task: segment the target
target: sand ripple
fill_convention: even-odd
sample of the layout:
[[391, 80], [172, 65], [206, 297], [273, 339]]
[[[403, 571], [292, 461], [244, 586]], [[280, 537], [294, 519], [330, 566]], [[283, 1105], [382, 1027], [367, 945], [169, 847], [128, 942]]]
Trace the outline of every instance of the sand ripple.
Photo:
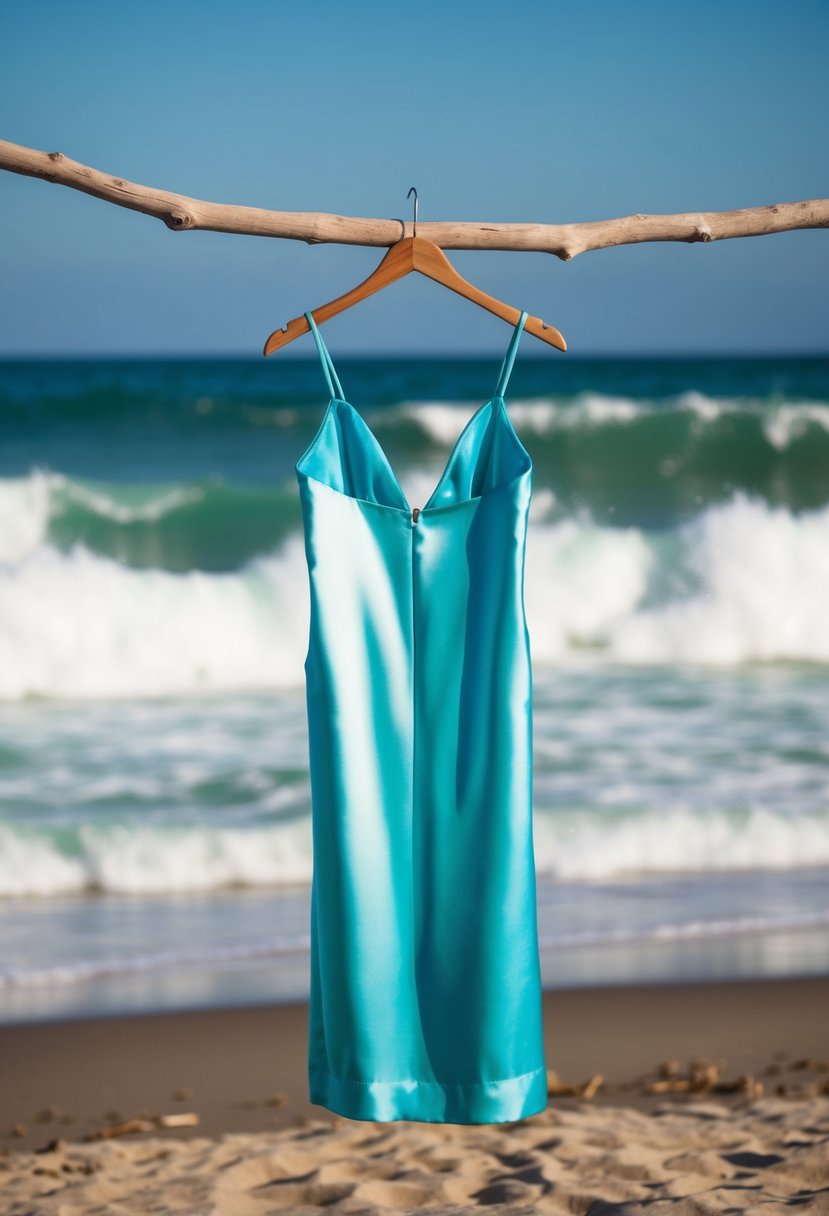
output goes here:
[[649, 1113], [619, 1106], [549, 1108], [544, 1113], [514, 1124], [476, 1126], [317, 1120], [276, 1132], [169, 1140], [155, 1138], [88, 1144], [61, 1144], [41, 1152], [15, 1151], [0, 1159], [4, 1216], [257, 1216], [287, 1211], [303, 1216], [325, 1209], [330, 1213], [425, 1213], [446, 1216], [480, 1206], [492, 1214], [566, 1213], [570, 1216], [705, 1216], [709, 1213], [829, 1214], [829, 1098], [798, 1101], [767, 1096], [730, 1108], [715, 1102], [665, 1103]]

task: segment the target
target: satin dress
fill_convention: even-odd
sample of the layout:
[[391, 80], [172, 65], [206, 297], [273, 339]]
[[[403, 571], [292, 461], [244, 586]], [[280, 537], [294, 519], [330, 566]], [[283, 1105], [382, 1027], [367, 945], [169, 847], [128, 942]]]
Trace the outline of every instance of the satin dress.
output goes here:
[[472, 1124], [514, 1121], [543, 1111], [547, 1105], [532, 823], [532, 673], [523, 586], [532, 461], [510, 423], [503, 397], [527, 314], [515, 326], [494, 395], [468, 421], [430, 498], [419, 510], [410, 506], [381, 446], [357, 409], [345, 399], [334, 365], [311, 314], [307, 313], [331, 396], [318, 432], [296, 464], [310, 589], [310, 628], [305, 670], [312, 809], [311, 959], [307, 1072], [310, 1101], [351, 1119]]

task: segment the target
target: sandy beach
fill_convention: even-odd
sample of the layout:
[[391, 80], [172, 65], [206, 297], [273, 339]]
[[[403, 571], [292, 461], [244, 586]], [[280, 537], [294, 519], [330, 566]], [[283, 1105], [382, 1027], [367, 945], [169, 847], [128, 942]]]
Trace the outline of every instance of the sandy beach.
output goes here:
[[307, 1008], [304, 1004], [176, 1012], [3, 1026], [0, 1030], [0, 1180], [4, 1216], [166, 1213], [227, 1216], [269, 1211], [450, 1212], [480, 1205], [493, 1212], [661, 1213], [829, 1211], [829, 978], [806, 978], [552, 990], [543, 994], [549, 1099], [546, 1111], [518, 1123], [479, 1125], [356, 1122], [307, 1103], [305, 1075]]

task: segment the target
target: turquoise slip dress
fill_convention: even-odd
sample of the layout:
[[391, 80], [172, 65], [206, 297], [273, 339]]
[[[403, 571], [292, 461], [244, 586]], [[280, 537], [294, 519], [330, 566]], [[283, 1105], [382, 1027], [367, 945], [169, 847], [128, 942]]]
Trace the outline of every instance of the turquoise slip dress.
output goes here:
[[311, 960], [307, 1070], [310, 1101], [351, 1119], [475, 1124], [513, 1121], [541, 1112], [547, 1105], [532, 823], [532, 673], [523, 583], [532, 462], [507, 416], [504, 395], [527, 314], [520, 314], [494, 394], [468, 421], [429, 500], [419, 509], [411, 508], [380, 444], [357, 409], [348, 402], [313, 318], [306, 312], [331, 395], [318, 432], [296, 464], [310, 588], [310, 629], [305, 671], [312, 810]]

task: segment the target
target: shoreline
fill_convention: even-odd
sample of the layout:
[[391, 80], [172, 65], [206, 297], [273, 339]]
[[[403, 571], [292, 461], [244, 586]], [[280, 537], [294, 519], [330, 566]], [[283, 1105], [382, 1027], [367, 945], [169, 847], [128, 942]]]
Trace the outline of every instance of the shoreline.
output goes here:
[[[7, 903], [0, 954], [7, 945], [7, 956], [0, 972], [0, 1026], [104, 1017], [301, 1003], [308, 994], [310, 963], [307, 935], [310, 889], [300, 885], [275, 892], [250, 889], [218, 895], [73, 896], [44, 903], [33, 897]], [[790, 876], [738, 873], [625, 882], [577, 883], [537, 875], [542, 988], [549, 990], [817, 977], [829, 972], [829, 909], [825, 909], [826, 868], [815, 867]], [[757, 909], [796, 903], [799, 898], [805, 907], [788, 918], [758, 915]], [[126, 958], [113, 957], [109, 941], [123, 935], [133, 944]], [[282, 925], [282, 934], [263, 940], [262, 925]], [[175, 943], [186, 940], [202, 944], [176, 953]], [[79, 960], [62, 950], [69, 941]], [[39, 968], [28, 960], [40, 957]]]
[[[307, 1002], [95, 1016], [0, 1025], [0, 1145], [8, 1151], [41, 1149], [52, 1140], [78, 1141], [129, 1120], [187, 1113], [197, 1115], [197, 1124], [163, 1132], [165, 1139], [269, 1131], [307, 1120], [335, 1120], [339, 1116], [308, 1101], [306, 1073]], [[611, 985], [543, 990], [544, 1036], [548, 1079], [554, 1072], [562, 1085], [579, 1088], [599, 1076], [590, 1105], [619, 1105], [648, 1112], [669, 1096], [682, 1103], [710, 1096], [732, 1107], [751, 1095], [749, 1082], [760, 1082], [765, 1096], [810, 1098], [829, 1092], [829, 976]], [[694, 1060], [719, 1069], [719, 1084], [734, 1084], [732, 1093], [698, 1088], [685, 1093], [646, 1093], [647, 1084], [658, 1079], [687, 1076]], [[585, 1098], [563, 1092], [548, 1094], [548, 1110], [585, 1105]]]
[[82, 1019], [0, 1027], [0, 1180], [8, 1211], [35, 1216], [100, 1216], [101, 1212], [153, 1212], [159, 1216], [238, 1216], [245, 1212], [288, 1211], [297, 1216], [326, 1212], [452, 1216], [479, 1205], [491, 1216], [531, 1213], [646, 1216], [657, 1206], [672, 1216], [699, 1216], [700, 1212], [824, 1212], [829, 1183], [829, 975], [794, 978], [549, 989], [543, 992], [548, 1091], [547, 1108], [516, 1123], [471, 1125], [350, 1120], [308, 1102], [305, 1072], [308, 1003]]
[[307, 1004], [101, 1017], [0, 1027], [0, 1180], [8, 1211], [34, 1216], [99, 1216], [104, 1212], [231, 1216], [254, 1212], [420, 1214], [451, 1216], [482, 1205], [491, 1215], [528, 1213], [646, 1216], [655, 1209], [676, 1216], [700, 1216], [700, 1212], [824, 1212], [829, 1180], [829, 1031], [826, 1017], [829, 976], [544, 990], [543, 1000], [549, 1095], [546, 1109], [518, 1122], [474, 1125], [351, 1120], [306, 1101]]

